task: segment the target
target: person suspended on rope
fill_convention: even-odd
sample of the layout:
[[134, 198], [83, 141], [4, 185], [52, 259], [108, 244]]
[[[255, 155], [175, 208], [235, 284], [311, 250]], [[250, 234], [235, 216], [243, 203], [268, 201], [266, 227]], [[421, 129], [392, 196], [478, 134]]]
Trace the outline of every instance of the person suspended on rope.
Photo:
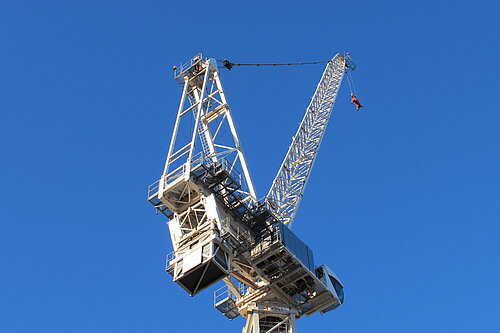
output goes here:
[[351, 103], [352, 103], [356, 106], [356, 110], [358, 110], [363, 107], [359, 101], [357, 97], [354, 93], [351, 93]]

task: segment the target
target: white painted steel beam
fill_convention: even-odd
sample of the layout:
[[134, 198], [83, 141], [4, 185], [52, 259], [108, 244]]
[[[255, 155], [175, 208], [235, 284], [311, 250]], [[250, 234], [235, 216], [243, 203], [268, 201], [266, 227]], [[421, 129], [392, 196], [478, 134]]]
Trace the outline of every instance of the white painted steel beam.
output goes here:
[[327, 65], [310, 104], [294, 137], [287, 153], [267, 196], [267, 203], [282, 223], [291, 228], [292, 223], [297, 211], [313, 165], [332, 111], [345, 70], [345, 58], [338, 53]]
[[[190, 66], [183, 67], [182, 71], [176, 72], [178, 82], [182, 82], [183, 91], [165, 164], [164, 171], [159, 183], [158, 197], [161, 201], [167, 187], [181, 177], [188, 181], [193, 164], [201, 158], [205, 161], [220, 162], [222, 157], [232, 164], [232, 168], [243, 174], [241, 193], [242, 197], [256, 201], [257, 197], [246, 159], [243, 150], [223, 88], [215, 59], [207, 59], [200, 55], [191, 60]], [[191, 133], [187, 137], [186, 128], [190, 128]]]

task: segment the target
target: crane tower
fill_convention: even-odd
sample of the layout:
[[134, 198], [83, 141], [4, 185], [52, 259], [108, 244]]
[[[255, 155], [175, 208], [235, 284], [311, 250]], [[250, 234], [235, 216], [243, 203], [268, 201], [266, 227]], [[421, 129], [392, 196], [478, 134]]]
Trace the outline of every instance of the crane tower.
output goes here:
[[148, 187], [148, 199], [158, 211], [167, 217], [173, 250], [166, 258], [166, 270], [189, 295], [193, 296], [222, 279], [225, 285], [214, 293], [214, 307], [230, 320], [242, 315], [247, 321], [242, 333], [280, 332], [296, 333], [295, 322], [300, 316], [327, 312], [341, 305], [344, 298], [343, 285], [327, 265], [315, 266], [312, 250], [290, 229], [328, 122], [346, 67], [346, 57], [338, 54], [328, 63], [309, 106], [268, 194], [264, 199], [258, 200], [243, 150], [224, 91], [216, 61], [200, 54], [174, 70], [174, 78], [183, 88], [182, 95], [163, 172], [160, 179]]

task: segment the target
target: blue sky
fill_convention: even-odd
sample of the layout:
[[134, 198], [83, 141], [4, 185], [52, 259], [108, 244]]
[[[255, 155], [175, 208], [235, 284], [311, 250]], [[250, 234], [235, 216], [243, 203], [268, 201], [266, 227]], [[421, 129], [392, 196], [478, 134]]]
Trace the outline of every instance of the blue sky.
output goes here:
[[[167, 227], [146, 200], [146, 189], [161, 173], [182, 88], [172, 79], [171, 67], [203, 50], [207, 56], [237, 62], [279, 62], [329, 60], [337, 52], [350, 51], [359, 68], [353, 74], [360, 100], [367, 108], [356, 113], [349, 101], [347, 84], [343, 85], [293, 229], [314, 251], [316, 262], [330, 265], [345, 283], [346, 303], [334, 312], [299, 319], [299, 332], [500, 332], [499, 279], [500, 145], [498, 95], [500, 7], [495, 1], [303, 1], [279, 2], [55, 1], [4, 1], [0, 15], [0, 147], [2, 154], [0, 205], [2, 231], [0, 235], [0, 330], [12, 332], [240, 332], [243, 320], [226, 321], [212, 306], [212, 288], [191, 299], [164, 271], [164, 255], [172, 250]], [[221, 74], [259, 196], [267, 191], [323, 70], [322, 65], [284, 68], [238, 68]]]

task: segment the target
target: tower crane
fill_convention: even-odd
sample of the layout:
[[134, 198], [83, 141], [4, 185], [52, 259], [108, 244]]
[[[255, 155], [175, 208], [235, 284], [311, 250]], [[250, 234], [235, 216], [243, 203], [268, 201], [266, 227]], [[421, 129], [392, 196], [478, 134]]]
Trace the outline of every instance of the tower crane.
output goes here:
[[295, 216], [329, 119], [344, 73], [350, 66], [349, 57], [338, 54], [329, 61], [302, 121], [268, 194], [264, 199], [258, 200], [243, 150], [223, 88], [216, 60], [207, 58], [200, 53], [188, 62], [174, 69], [174, 78], [183, 88], [163, 173], [148, 189], [148, 201], [167, 218], [173, 250], [166, 258], [166, 270], [191, 297], [222, 279], [225, 285], [214, 293], [214, 307], [230, 320], [242, 315], [247, 321], [242, 333], [281, 332], [296, 333], [295, 321], [302, 316], [331, 311], [344, 302], [343, 284], [327, 265], [315, 266], [313, 252], [290, 228]]

